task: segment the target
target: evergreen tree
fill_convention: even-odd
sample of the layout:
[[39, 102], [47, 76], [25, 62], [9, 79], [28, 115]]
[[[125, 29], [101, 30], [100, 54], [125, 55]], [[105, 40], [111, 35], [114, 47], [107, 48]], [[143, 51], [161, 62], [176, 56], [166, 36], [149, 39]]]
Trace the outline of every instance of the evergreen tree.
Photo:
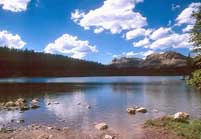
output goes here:
[[197, 53], [199, 56], [201, 53], [201, 7], [199, 7], [198, 11], [193, 13], [192, 16], [195, 20], [195, 23], [191, 32], [191, 37], [190, 41], [192, 42], [194, 47], [193, 52]]

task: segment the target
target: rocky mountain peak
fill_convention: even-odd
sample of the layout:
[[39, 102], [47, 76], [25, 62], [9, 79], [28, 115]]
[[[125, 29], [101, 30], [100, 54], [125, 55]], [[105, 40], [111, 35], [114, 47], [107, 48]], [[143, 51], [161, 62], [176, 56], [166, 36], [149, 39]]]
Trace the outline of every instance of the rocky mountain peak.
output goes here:
[[179, 53], [172, 51], [166, 51], [168, 52], [160, 53], [154, 53], [147, 56], [145, 60], [138, 58], [128, 58], [126, 57], [116, 58], [112, 60], [112, 64], [111, 65], [119, 67], [138, 67], [136, 68], [143, 67], [150, 67], [154, 68], [167, 67], [181, 67], [186, 66], [186, 63], [187, 57]]

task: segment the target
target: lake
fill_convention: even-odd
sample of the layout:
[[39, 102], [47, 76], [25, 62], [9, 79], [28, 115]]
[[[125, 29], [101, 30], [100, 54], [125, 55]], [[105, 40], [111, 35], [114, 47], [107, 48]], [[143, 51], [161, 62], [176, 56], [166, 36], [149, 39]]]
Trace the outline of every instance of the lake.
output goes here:
[[[25, 121], [24, 125], [28, 125], [34, 123], [41, 123], [49, 125], [49, 124], [63, 127], [67, 126], [73, 129], [82, 130], [92, 132], [94, 131], [94, 124], [100, 122], [107, 122], [110, 129], [129, 137], [133, 132], [129, 132], [135, 130], [137, 125], [142, 124], [145, 120], [159, 117], [168, 114], [173, 114], [179, 111], [184, 111], [190, 113], [193, 118], [201, 118], [201, 93], [189, 87], [181, 77], [177, 76], [171, 77], [167, 76], [165, 77], [161, 76], [155, 77], [156, 76], [147, 77], [143, 76], [135, 77], [129, 76], [131, 77], [90, 77], [58, 78], [8, 78], [0, 79], [0, 101], [14, 100], [20, 97], [30, 100], [34, 98], [40, 98], [40, 109], [25, 111], [23, 114], [18, 111], [10, 111], [0, 110], [0, 125], [17, 126], [19, 125], [15, 123], [11, 123], [11, 119], [24, 119]], [[147, 114], [138, 113], [135, 115], [130, 115], [125, 111], [129, 106], [145, 106], [148, 110]], [[86, 108], [90, 105], [91, 109]], [[59, 104], [54, 104], [55, 102], [59, 102]], [[50, 105], [47, 103], [53, 103]]]

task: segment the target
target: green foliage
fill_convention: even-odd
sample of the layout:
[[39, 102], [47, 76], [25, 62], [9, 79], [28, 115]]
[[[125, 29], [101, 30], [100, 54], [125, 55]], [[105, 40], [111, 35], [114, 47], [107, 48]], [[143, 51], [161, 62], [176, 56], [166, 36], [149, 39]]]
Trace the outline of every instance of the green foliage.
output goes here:
[[199, 54], [200, 52], [201, 54], [201, 8], [200, 6], [198, 12], [193, 13], [192, 17], [193, 15], [193, 17], [196, 21], [191, 32], [191, 37], [190, 41], [192, 42], [194, 46], [194, 50], [193, 51]]
[[197, 69], [194, 73], [193, 71], [192, 78], [187, 81], [189, 85], [190, 85], [199, 89], [200, 91], [201, 89], [201, 69], [198, 70]]
[[182, 121], [175, 121], [174, 119], [165, 117], [164, 118], [153, 120], [149, 120], [144, 124], [148, 127], [154, 127], [163, 128], [174, 132], [179, 136], [180, 136], [184, 139], [201, 139], [201, 120]]
[[194, 59], [193, 57], [193, 65], [197, 68], [201, 68], [201, 55], [197, 55]]

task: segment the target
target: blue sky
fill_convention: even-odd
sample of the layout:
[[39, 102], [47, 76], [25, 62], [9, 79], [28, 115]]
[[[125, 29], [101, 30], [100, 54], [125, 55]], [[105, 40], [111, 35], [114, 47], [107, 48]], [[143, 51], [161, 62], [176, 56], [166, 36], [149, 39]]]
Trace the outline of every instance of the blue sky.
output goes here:
[[55, 53], [88, 60], [100, 62], [106, 64], [110, 62], [115, 57], [119, 57], [123, 56], [130, 57], [139, 57], [143, 58], [152, 53], [157, 52], [163, 52], [169, 50], [174, 50], [187, 55], [192, 46], [192, 44], [187, 41], [189, 37], [189, 31], [192, 27], [195, 21], [190, 16], [192, 11], [196, 11], [201, 4], [198, 0], [113, 0], [42, 0], [0, 0], [0, 45], [3, 46], [13, 47], [19, 49], [31, 49], [37, 51], [43, 51], [47, 53]]

